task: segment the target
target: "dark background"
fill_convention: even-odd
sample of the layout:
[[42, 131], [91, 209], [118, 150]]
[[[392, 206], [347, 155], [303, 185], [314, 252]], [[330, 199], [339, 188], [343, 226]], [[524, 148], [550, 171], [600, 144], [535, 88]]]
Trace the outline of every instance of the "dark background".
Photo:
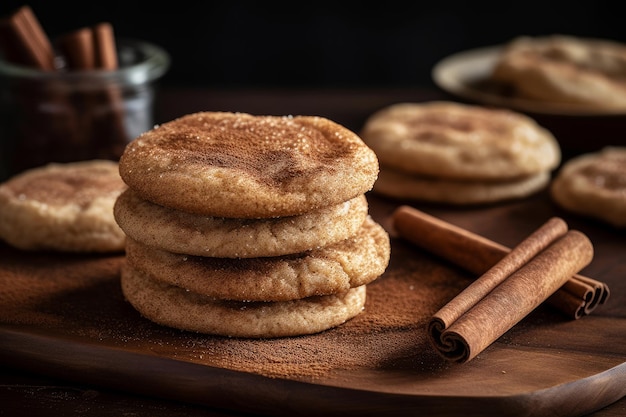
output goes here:
[[162, 83], [170, 85], [185, 85], [232, 88], [241, 87], [287, 87], [432, 86], [431, 69], [441, 59], [455, 52], [503, 43], [519, 35], [540, 35], [558, 33], [611, 39], [626, 42], [626, 23], [619, 2], [527, 2], [518, 1], [484, 2], [442, 1], [438, 0], [405, 2], [383, 0], [368, 6], [363, 2], [231, 2], [190, 1], [148, 2], [85, 1], [77, 2], [46, 0], [25, 2], [1, 0], [0, 15], [5, 16], [24, 4], [30, 5], [50, 38], [81, 27], [105, 21], [111, 22], [118, 37], [143, 39], [160, 45], [170, 53], [172, 64]]

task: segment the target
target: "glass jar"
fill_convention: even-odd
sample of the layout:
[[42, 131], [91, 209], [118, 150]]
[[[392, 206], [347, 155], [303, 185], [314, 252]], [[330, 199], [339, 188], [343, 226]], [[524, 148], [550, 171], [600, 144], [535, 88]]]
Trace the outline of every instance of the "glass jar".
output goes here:
[[128, 142], [153, 127], [155, 93], [157, 80], [169, 69], [170, 60], [168, 53], [158, 46], [142, 41], [121, 39], [117, 41], [118, 70], [68, 70], [46, 71], [13, 64], [0, 58], [0, 182], [26, 169], [52, 162], [68, 162], [92, 159], [118, 160]]

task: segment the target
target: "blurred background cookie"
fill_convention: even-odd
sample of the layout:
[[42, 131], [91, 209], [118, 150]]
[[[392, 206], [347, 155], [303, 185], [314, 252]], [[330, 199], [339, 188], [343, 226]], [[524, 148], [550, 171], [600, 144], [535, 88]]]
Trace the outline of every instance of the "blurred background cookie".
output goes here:
[[617, 227], [626, 227], [626, 147], [608, 147], [598, 152], [583, 154], [566, 162], [557, 174], [551, 185], [551, 194], [553, 201], [563, 208], [574, 213], [595, 218]]
[[626, 44], [608, 40], [557, 35], [533, 37], [525, 36], [516, 38], [509, 42], [502, 52], [491, 74], [491, 79], [508, 87], [511, 94], [521, 98], [558, 104], [573, 104], [582, 108], [626, 111]]
[[380, 194], [399, 199], [417, 200], [459, 205], [483, 204], [526, 197], [546, 187], [550, 181], [550, 173], [546, 171], [509, 181], [459, 181], [436, 178], [423, 177], [402, 172], [382, 165], [381, 171], [374, 190]]
[[125, 190], [126, 186], [119, 175], [117, 162], [105, 160], [89, 160], [75, 163], [54, 163], [26, 171], [9, 179], [0, 185], [0, 237], [11, 245], [23, 250], [51, 250], [75, 252], [105, 252], [124, 251], [125, 235], [116, 222], [113, 215], [113, 206], [119, 194]]
[[432, 76], [435, 83], [450, 99], [472, 104], [511, 109], [531, 117], [551, 132], [558, 140], [564, 159], [588, 152], [595, 152], [607, 146], [623, 146], [623, 132], [626, 128], [626, 44], [623, 39], [602, 36], [600, 30], [592, 37], [566, 31], [541, 34], [522, 32], [523, 36], [515, 35], [501, 42], [455, 53], [442, 59], [433, 67]]
[[459, 204], [476, 204], [525, 197], [547, 186], [551, 171], [557, 167], [561, 160], [560, 148], [554, 136], [530, 118], [514, 111], [442, 101], [420, 103], [398, 103], [379, 110], [367, 119], [361, 132], [361, 138], [376, 152], [381, 165], [379, 177], [374, 186], [374, 191], [391, 197]]

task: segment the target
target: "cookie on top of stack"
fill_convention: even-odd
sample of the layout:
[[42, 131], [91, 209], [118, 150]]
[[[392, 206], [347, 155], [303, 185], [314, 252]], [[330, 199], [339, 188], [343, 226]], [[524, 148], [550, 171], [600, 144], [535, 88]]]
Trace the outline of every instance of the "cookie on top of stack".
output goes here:
[[224, 336], [262, 338], [292, 336], [316, 333], [339, 325], [356, 316], [365, 308], [366, 285], [382, 275], [390, 260], [390, 242], [386, 231], [370, 217], [365, 193], [371, 189], [378, 175], [378, 161], [375, 154], [357, 135], [340, 125], [325, 118], [312, 116], [259, 116], [243, 113], [217, 112], [199, 112], [181, 117], [146, 132], [128, 144], [119, 162], [121, 177], [129, 187], [117, 200], [114, 209], [116, 221], [127, 236], [126, 260], [122, 268], [121, 283], [125, 297], [141, 315], [159, 324], [183, 330]]
[[372, 114], [366, 121], [360, 135], [364, 142], [376, 153], [380, 163], [379, 177], [374, 186], [374, 191], [389, 197], [459, 205], [492, 203], [504, 200], [525, 197], [545, 188], [549, 183], [552, 170], [559, 165], [561, 158], [560, 148], [554, 136], [529, 117], [513, 111], [444, 101], [432, 101], [420, 103], [400, 103], [391, 105]]

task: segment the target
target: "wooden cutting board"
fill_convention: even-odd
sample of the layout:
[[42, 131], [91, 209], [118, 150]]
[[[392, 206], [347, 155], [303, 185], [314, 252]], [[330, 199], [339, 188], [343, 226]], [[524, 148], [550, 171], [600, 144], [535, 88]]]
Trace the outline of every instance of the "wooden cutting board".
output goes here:
[[[607, 283], [611, 290], [610, 299], [588, 316], [573, 321], [546, 304], [537, 309], [467, 364], [447, 363], [430, 346], [424, 329], [428, 318], [475, 278], [454, 266], [392, 236], [391, 264], [383, 276], [368, 286], [368, 298], [364, 312], [340, 327], [316, 335], [266, 340], [251, 340], [208, 336], [166, 328], [145, 320], [124, 300], [119, 285], [119, 269], [124, 256], [96, 256], [22, 252], [0, 244], [0, 360], [4, 365], [128, 392], [241, 411], [277, 415], [378, 415], [388, 412], [403, 415], [527, 416], [534, 413], [557, 416], [581, 415], [600, 409], [626, 395], [626, 242], [624, 233], [597, 222], [564, 213], [553, 206], [545, 193], [526, 200], [491, 206], [459, 209], [412, 203], [416, 208], [511, 247], [554, 215], [563, 217], [571, 227], [588, 235], [595, 247], [594, 261], [580, 273]], [[372, 217], [390, 230], [390, 214], [401, 203], [368, 195]]]

